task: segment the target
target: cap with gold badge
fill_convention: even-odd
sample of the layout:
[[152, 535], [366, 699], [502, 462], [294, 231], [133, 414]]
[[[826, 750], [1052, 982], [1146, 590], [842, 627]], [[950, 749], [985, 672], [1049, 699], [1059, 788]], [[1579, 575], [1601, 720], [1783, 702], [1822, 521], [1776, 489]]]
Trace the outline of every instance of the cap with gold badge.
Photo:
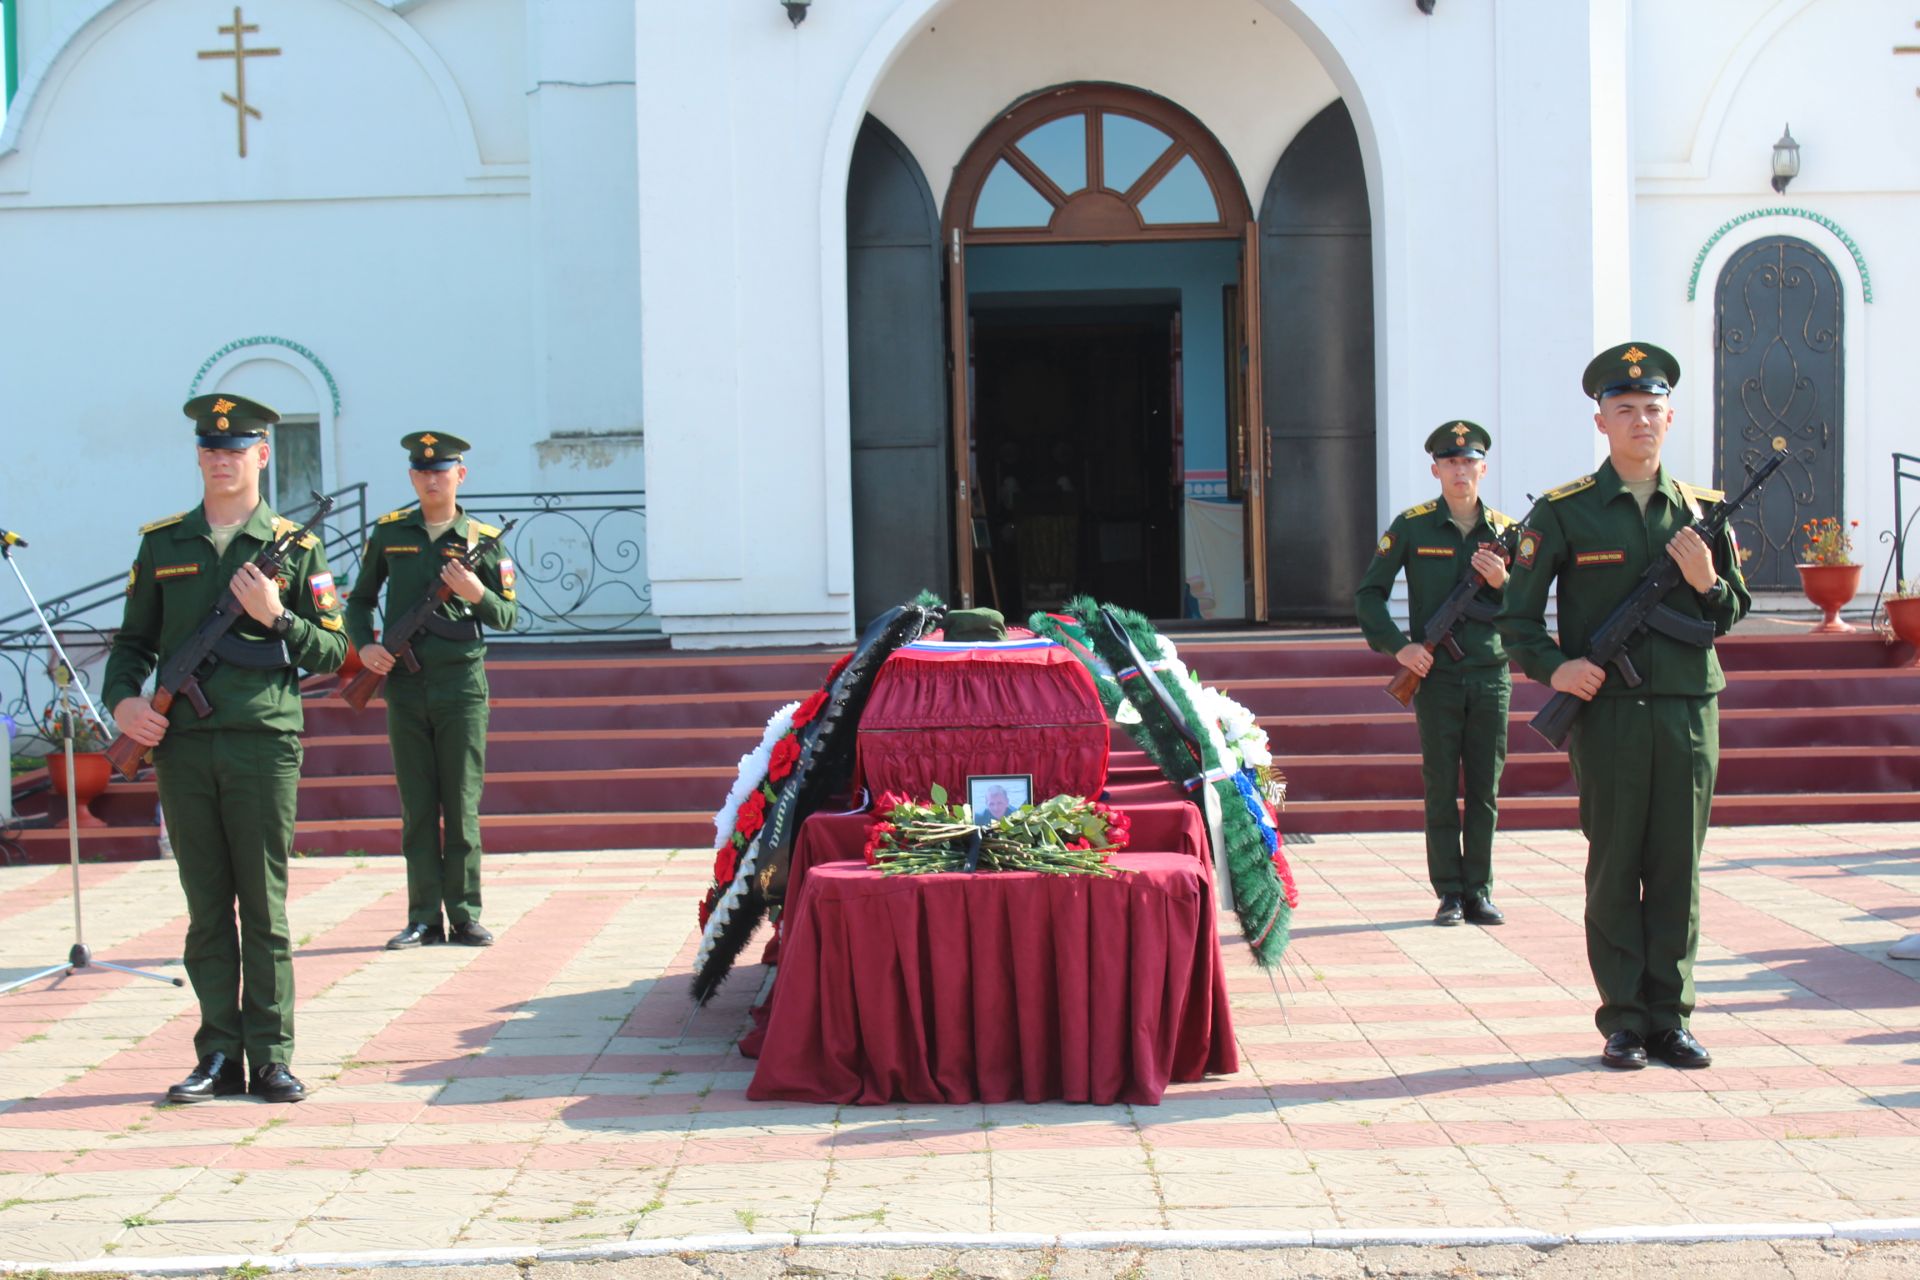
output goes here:
[[1612, 396], [1629, 392], [1642, 392], [1662, 396], [1668, 395], [1680, 379], [1680, 365], [1672, 354], [1654, 344], [1629, 342], [1603, 351], [1590, 362], [1583, 374], [1582, 387], [1586, 395], [1597, 402]]
[[1454, 457], [1485, 458], [1491, 447], [1491, 435], [1479, 424], [1464, 420], [1452, 420], [1435, 429], [1426, 440], [1424, 448], [1435, 460]]
[[215, 393], [194, 397], [183, 405], [183, 413], [194, 422], [198, 446], [202, 448], [239, 450], [266, 441], [270, 426], [279, 422], [281, 416], [268, 406], [239, 395]]
[[401, 445], [409, 451], [411, 469], [418, 471], [433, 471], [448, 470], [464, 464], [464, 453], [472, 447], [466, 440], [445, 432], [422, 431], [408, 434], [401, 439]]

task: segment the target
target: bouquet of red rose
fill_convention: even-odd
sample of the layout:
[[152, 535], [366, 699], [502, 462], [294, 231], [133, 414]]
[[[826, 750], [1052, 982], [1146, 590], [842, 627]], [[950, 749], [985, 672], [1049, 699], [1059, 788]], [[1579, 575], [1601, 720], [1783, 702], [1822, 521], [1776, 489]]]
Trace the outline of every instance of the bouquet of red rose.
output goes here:
[[944, 788], [934, 784], [928, 803], [891, 793], [882, 796], [875, 808], [883, 817], [869, 828], [864, 852], [867, 862], [889, 875], [1003, 870], [1105, 876], [1116, 873], [1106, 862], [1109, 854], [1127, 846], [1131, 819], [1104, 804], [1077, 796], [1057, 795], [1037, 805], [1025, 805], [987, 824], [977, 824], [968, 805], [950, 803]]

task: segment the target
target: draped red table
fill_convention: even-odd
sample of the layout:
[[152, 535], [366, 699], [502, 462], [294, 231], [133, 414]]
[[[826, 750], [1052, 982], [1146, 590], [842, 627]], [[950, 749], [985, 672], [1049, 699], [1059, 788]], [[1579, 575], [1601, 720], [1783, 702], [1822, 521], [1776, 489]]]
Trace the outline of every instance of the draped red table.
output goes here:
[[1237, 1070], [1204, 838], [1191, 805], [1130, 807], [1135, 846], [1172, 851], [1118, 854], [1113, 863], [1128, 870], [1112, 879], [1019, 873], [883, 876], [861, 862], [831, 860], [835, 851], [858, 854], [871, 814], [817, 814], [800, 831], [774, 1000], [749, 1098], [843, 1103], [1009, 1101], [1158, 1102], [1168, 1083]]

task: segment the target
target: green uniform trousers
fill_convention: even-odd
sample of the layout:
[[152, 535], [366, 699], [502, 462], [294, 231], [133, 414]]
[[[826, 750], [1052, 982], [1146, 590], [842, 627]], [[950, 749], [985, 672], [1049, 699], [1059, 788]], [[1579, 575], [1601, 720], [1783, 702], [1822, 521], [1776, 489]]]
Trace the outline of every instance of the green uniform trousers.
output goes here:
[[1578, 790], [1581, 826], [1590, 844], [1586, 875], [1585, 926], [1589, 964], [1601, 1001], [1595, 1021], [1603, 1035], [1626, 1030], [1644, 1035], [1687, 1026], [1695, 1004], [1693, 973], [1699, 922], [1699, 858], [1708, 827], [1718, 760], [1718, 710], [1715, 696], [1598, 697], [1581, 710], [1572, 727], [1568, 750]]
[[485, 770], [488, 688], [483, 661], [428, 664], [417, 674], [396, 668], [385, 683], [389, 735], [402, 809], [402, 847], [407, 866], [409, 923], [439, 925], [443, 906], [450, 926], [479, 921], [481, 906], [480, 876], [482, 853], [478, 816]]
[[237, 1059], [243, 1052], [254, 1070], [273, 1062], [291, 1064], [294, 1046], [294, 980], [286, 905], [288, 860], [292, 846], [303, 748], [296, 734], [286, 732], [226, 729], [169, 734], [154, 751], [159, 796], [189, 914], [183, 961], [202, 1011], [194, 1048], [198, 1057], [219, 1051]]
[[[1430, 881], [1436, 894], [1490, 895], [1492, 884], [1492, 843], [1497, 821], [1497, 792], [1507, 753], [1511, 679], [1505, 667], [1436, 671], [1423, 681], [1413, 701], [1422, 752], [1427, 860]], [[1464, 785], [1464, 823], [1460, 802]]]

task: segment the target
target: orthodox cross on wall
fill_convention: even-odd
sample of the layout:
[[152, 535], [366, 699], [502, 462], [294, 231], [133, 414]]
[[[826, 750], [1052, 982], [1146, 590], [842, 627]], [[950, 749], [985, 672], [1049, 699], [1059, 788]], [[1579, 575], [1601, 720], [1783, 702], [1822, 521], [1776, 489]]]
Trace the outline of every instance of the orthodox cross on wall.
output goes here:
[[[1896, 55], [1905, 54], [1920, 54], [1920, 45], [1898, 45], [1893, 47], [1893, 51]], [[1920, 20], [1916, 20], [1915, 25], [1916, 29], [1920, 29]], [[1920, 86], [1915, 91], [1917, 96], [1920, 96]]]
[[262, 119], [262, 113], [247, 101], [245, 67], [247, 58], [280, 56], [280, 48], [247, 48], [244, 43], [245, 35], [259, 31], [258, 24], [244, 24], [241, 7], [235, 5], [232, 25], [218, 27], [219, 34], [233, 36], [233, 48], [197, 52], [200, 60], [231, 58], [235, 64], [235, 92], [221, 94], [222, 101], [236, 110], [239, 156], [244, 159], [247, 154], [247, 118]]

